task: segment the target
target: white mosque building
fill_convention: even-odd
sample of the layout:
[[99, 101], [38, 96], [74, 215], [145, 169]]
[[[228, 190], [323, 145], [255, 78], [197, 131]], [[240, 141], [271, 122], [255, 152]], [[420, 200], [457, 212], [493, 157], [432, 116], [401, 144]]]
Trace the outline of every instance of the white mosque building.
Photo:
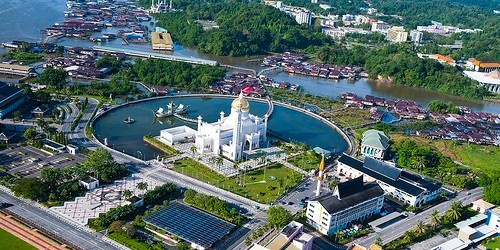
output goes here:
[[196, 149], [199, 154], [221, 154], [234, 162], [242, 159], [244, 150], [252, 150], [260, 148], [261, 144], [267, 141], [266, 135], [267, 127], [267, 117], [259, 117], [249, 113], [250, 104], [241, 93], [231, 104], [231, 112], [229, 116], [225, 116], [223, 111], [220, 112], [220, 117], [217, 122], [209, 123], [203, 121], [201, 116], [198, 116], [198, 127], [196, 131], [184, 126], [162, 130], [160, 133], [160, 138], [170, 144], [172, 144], [183, 139], [190, 138], [194, 138]]
[[267, 117], [261, 118], [249, 113], [249, 102], [241, 95], [231, 103], [231, 113], [226, 118], [224, 112], [220, 112], [220, 118], [217, 122], [211, 123], [204, 123], [201, 116], [198, 117], [198, 129], [195, 135], [195, 143], [198, 153], [202, 154], [209, 153], [220, 154], [234, 161], [242, 160], [243, 150], [253, 150], [259, 148], [261, 143], [266, 141], [267, 121]]

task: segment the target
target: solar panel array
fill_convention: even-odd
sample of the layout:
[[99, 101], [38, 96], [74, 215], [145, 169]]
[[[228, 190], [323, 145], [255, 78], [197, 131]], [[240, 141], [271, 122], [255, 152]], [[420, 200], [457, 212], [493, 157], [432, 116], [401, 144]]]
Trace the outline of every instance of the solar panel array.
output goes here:
[[144, 219], [145, 222], [175, 235], [187, 241], [201, 246], [205, 248], [209, 248], [217, 241], [229, 233], [235, 226], [235, 225], [200, 210], [179, 202], [172, 202], [166, 207], [150, 215]]

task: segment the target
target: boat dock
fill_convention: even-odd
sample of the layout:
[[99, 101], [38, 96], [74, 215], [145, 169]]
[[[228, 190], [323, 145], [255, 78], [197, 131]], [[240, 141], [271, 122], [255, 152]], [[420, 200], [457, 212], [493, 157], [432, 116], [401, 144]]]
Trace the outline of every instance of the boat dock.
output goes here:
[[142, 51], [127, 49], [105, 46], [96, 45], [92, 47], [95, 51], [111, 53], [121, 53], [126, 55], [144, 58], [152, 58], [165, 60], [174, 61], [184, 62], [192, 64], [199, 64], [215, 66], [219, 65], [219, 61], [208, 60], [190, 57], [179, 56], [171, 55], [156, 53]]

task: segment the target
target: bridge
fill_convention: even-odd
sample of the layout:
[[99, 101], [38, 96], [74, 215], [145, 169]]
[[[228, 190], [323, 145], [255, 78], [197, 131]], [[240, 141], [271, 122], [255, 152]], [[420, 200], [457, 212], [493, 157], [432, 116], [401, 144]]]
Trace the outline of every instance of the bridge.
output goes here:
[[58, 39], [64, 36], [63, 34], [56, 34], [58, 35], [53, 35], [47, 36], [45, 37], [42, 43], [46, 44], [47, 43], [51, 42], [53, 43], [57, 42]]
[[268, 110], [265, 115], [266, 118], [268, 118], [272, 115], [274, 108], [274, 104], [270, 98], [269, 99], [269, 95], [266, 99], [269, 106]]
[[283, 69], [279, 66], [276, 66], [268, 68], [262, 70], [258, 72], [257, 76], [263, 75], [265, 73], [269, 73], [278, 72], [282, 70]]
[[258, 75], [257, 74], [256, 70], [246, 68], [230, 65], [224, 64], [220, 64], [220, 66], [227, 68], [233, 69], [241, 71], [245, 71], [250, 72], [254, 75]]
[[118, 48], [106, 46], [99, 46], [97, 45], [92, 47], [95, 51], [111, 53], [121, 53], [126, 55], [144, 58], [152, 58], [172, 61], [187, 62], [185, 63], [204, 65], [219, 66], [219, 61], [208, 60], [191, 57], [179, 56], [148, 52], [128, 49]]
[[173, 116], [183, 121], [193, 123], [197, 123], [198, 121], [196, 119], [192, 119], [181, 115], [177, 113], [173, 113], [175, 114]]

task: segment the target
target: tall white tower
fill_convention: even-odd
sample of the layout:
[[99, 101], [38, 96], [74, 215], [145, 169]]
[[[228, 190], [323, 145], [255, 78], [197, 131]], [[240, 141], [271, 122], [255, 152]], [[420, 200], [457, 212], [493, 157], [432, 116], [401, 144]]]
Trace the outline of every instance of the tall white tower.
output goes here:
[[171, 10], [173, 8], [173, 4], [172, 0], [170, 0], [169, 9]]
[[316, 196], [318, 196], [320, 195], [320, 191], [323, 178], [324, 165], [325, 163], [324, 156], [323, 154], [322, 159], [319, 167], [319, 171], [317, 179], [317, 183]]

